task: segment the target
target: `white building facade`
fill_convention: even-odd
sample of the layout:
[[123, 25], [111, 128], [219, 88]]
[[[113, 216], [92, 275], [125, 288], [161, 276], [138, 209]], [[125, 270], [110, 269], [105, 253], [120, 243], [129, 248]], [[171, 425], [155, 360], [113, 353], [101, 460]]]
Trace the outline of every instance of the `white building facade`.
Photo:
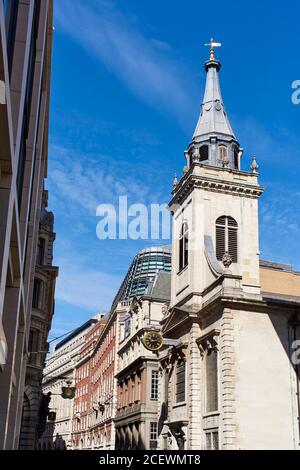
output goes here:
[[56, 418], [54, 422], [47, 421], [43, 432], [38, 442], [38, 448], [42, 450], [48, 450], [65, 449], [69, 450], [73, 448], [72, 441], [73, 399], [66, 399], [62, 398], [62, 387], [66, 387], [69, 384], [74, 387], [75, 385], [75, 373], [77, 364], [80, 358], [80, 352], [85, 340], [86, 333], [94, 326], [97, 321], [96, 319], [91, 319], [67, 337], [60, 343], [56, 347], [54, 352], [50, 357], [44, 370], [43, 387], [43, 395], [51, 394], [51, 400], [49, 404], [49, 410], [56, 414]]

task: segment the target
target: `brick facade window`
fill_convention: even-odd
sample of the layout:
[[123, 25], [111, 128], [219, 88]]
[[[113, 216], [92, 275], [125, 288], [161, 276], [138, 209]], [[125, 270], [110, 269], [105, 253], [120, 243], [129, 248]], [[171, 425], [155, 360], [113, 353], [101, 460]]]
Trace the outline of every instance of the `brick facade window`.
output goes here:
[[150, 450], [156, 449], [157, 447], [158, 429], [158, 427], [157, 422], [151, 422], [150, 425]]
[[158, 398], [158, 393], [159, 379], [159, 375], [158, 371], [152, 371], [151, 374], [151, 400], [157, 400]]

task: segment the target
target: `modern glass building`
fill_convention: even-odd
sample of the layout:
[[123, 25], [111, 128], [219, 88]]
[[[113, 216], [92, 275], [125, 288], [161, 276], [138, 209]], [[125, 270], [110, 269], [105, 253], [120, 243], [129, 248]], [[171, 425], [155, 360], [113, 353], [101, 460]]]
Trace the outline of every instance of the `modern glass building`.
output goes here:
[[146, 248], [140, 251], [135, 257], [127, 273], [115, 298], [112, 304], [112, 311], [114, 310], [119, 301], [124, 300], [124, 301], [134, 297], [143, 295], [158, 271], [171, 272], [171, 246], [166, 246], [161, 246]]

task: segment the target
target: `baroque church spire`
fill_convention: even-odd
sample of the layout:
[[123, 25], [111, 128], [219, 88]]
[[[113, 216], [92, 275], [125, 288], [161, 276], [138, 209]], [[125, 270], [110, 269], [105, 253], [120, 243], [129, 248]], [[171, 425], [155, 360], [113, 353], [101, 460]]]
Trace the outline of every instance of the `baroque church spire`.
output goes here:
[[224, 105], [221, 93], [219, 78], [219, 72], [222, 64], [215, 58], [215, 48], [222, 44], [214, 42], [212, 38], [209, 44], [210, 48], [210, 59], [205, 63], [206, 77], [206, 83], [204, 97], [199, 117], [193, 137], [186, 153], [189, 167], [195, 161], [199, 161], [204, 164], [223, 167], [224, 168], [239, 169], [242, 151], [231, 127]]

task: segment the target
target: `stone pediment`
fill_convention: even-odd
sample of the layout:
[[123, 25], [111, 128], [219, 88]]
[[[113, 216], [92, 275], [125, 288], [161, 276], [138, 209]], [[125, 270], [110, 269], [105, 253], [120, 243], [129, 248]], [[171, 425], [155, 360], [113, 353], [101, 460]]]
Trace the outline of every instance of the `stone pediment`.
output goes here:
[[187, 311], [181, 310], [176, 308], [171, 310], [168, 316], [164, 319], [164, 323], [162, 328], [162, 332], [165, 336], [167, 332], [172, 330], [177, 327], [184, 322], [189, 318], [189, 314]]

